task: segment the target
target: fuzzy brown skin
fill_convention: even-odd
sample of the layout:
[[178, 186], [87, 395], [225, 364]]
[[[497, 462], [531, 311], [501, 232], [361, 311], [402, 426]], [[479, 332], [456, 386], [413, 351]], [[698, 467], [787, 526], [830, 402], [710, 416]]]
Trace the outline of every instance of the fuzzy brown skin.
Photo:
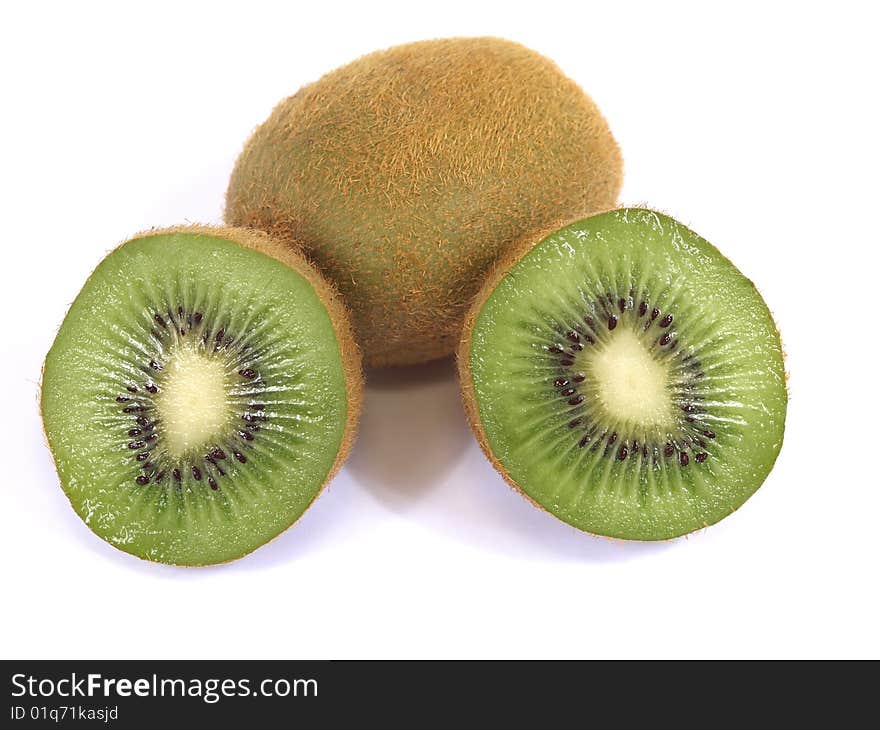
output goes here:
[[572, 218], [615, 205], [623, 178], [620, 151], [596, 105], [553, 62], [516, 43], [496, 38], [459, 38], [412, 43], [371, 54], [328, 74], [281, 102], [245, 146], [233, 172], [226, 198], [226, 219], [230, 224], [264, 229], [294, 247], [301, 247], [338, 287], [352, 311], [355, 328], [368, 366], [412, 364], [442, 357], [454, 352], [465, 312], [487, 269], [521, 236], [561, 218]]
[[[323, 483], [308, 507], [310, 507], [339, 470], [346, 459], [355, 440], [363, 399], [363, 377], [361, 353], [354, 337], [349, 314], [338, 292], [303, 255], [295, 251], [262, 232], [242, 228], [214, 226], [194, 224], [142, 231], [126, 241], [176, 233], [199, 234], [225, 239], [275, 258], [294, 270], [309, 282], [318, 297], [327, 309], [335, 332], [341, 355], [348, 399], [347, 419], [337, 456]], [[171, 564], [177, 567], [196, 568], [208, 568], [233, 562], [251, 553], [245, 554], [221, 563], [193, 564], [157, 563], [139, 555], [122, 551], [147, 563], [158, 565]], [[42, 373], [45, 369], [45, 363], [41, 371], [40, 394], [40, 409], [42, 422]], [[43, 427], [44, 441], [54, 462], [54, 457]], [[269, 542], [280, 537], [283, 531]], [[308, 510], [307, 506], [298, 519]]]

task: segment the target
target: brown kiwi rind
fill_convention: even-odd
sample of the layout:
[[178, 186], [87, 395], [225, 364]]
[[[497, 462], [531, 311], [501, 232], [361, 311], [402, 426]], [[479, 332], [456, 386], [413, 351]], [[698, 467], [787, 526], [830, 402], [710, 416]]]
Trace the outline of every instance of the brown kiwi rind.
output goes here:
[[455, 38], [407, 44], [367, 55], [324, 76], [281, 102], [248, 141], [233, 171], [226, 199], [226, 221], [267, 231], [291, 246], [302, 248], [337, 286], [351, 309], [356, 332], [368, 366], [406, 365], [453, 354], [467, 307], [489, 267], [520, 236], [562, 218], [574, 218], [615, 205], [622, 181], [622, 158], [605, 120], [593, 101], [550, 60], [519, 44], [496, 38]]

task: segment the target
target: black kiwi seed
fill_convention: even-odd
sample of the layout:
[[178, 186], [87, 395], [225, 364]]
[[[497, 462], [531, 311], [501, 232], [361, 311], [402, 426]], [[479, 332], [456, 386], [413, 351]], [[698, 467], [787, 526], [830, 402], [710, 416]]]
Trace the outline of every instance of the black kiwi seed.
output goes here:
[[[227, 453], [219, 447], [210, 448], [203, 458], [204, 462], [175, 464], [164, 450], [156, 448], [159, 437], [156, 428], [158, 421], [154, 414], [146, 415], [154, 406], [150, 399], [132, 403], [132, 396], [141, 393], [140, 387], [146, 394], [154, 395], [160, 392], [160, 375], [155, 380], [148, 380], [140, 386], [132, 385], [125, 386], [126, 394], [115, 396], [116, 402], [124, 405], [121, 412], [135, 415], [134, 424], [124, 430], [130, 440], [125, 442], [127, 449], [134, 451], [139, 470], [133, 477], [138, 486], [146, 486], [152, 481], [159, 484], [168, 478], [179, 486], [183, 482], [183, 474], [188, 471], [196, 482], [205, 480], [213, 492], [219, 489], [218, 478], [226, 476], [226, 471], [217, 463], [227, 459]], [[178, 330], [183, 337], [188, 332], [185, 323], [198, 327], [205, 317], [200, 311], [189, 315], [182, 306], [168, 309], [167, 313], [155, 313], [152, 318], [156, 325], [163, 330], [162, 336], [168, 337], [167, 329]], [[268, 420], [265, 403], [246, 403], [240, 416], [246, 423], [235, 433], [246, 442], [252, 442], [262, 427], [258, 422]], [[238, 348], [238, 355], [252, 348], [247, 345], [237, 345], [234, 339], [228, 338], [225, 329], [220, 329], [213, 336], [215, 342], [231, 350]], [[260, 376], [256, 366], [242, 364], [237, 371], [243, 379], [254, 380]], [[146, 371], [162, 372], [163, 365], [158, 355], [148, 360]], [[575, 395], [575, 389], [568, 388], [569, 378], [558, 378], [559, 387], [565, 388], [566, 396]], [[240, 450], [232, 450], [232, 456], [241, 464], [247, 463], [247, 457]], [[566, 335], [574, 347], [579, 345], [579, 334], [574, 329]], [[574, 357], [558, 345], [558, 353], [568, 358]]]
[[[691, 424], [698, 423], [699, 414], [704, 411], [695, 402], [702, 398], [695, 374], [679, 382], [679, 393], [687, 398], [679, 401], [682, 417], [680, 422], [683, 451], [671, 442], [653, 445], [634, 439], [631, 444], [625, 441], [612, 448], [618, 438], [617, 432], [607, 433], [593, 443], [592, 451], [598, 450], [600, 443], [604, 445], [603, 456], [614, 456], [621, 461], [641, 455], [647, 459], [653, 454], [655, 461], [663, 455], [669, 458], [676, 456], [675, 464], [685, 468], [693, 460], [684, 450], [703, 448], [703, 444], [694, 439], [698, 432]], [[671, 352], [680, 345], [671, 328], [675, 318], [672, 312], [662, 313], [659, 307], [652, 307], [646, 298], [639, 298], [636, 289], [632, 286], [627, 297], [607, 293], [597, 296], [592, 305], [594, 311], [603, 312], [603, 317], [609, 331], [616, 329], [626, 316], [627, 310], [632, 310], [634, 319], [648, 318], [643, 327], [646, 332], [656, 322], [657, 326], [668, 331], [660, 333], [654, 344]], [[595, 344], [595, 340], [577, 322], [574, 326], [555, 328], [555, 336], [563, 336], [566, 342], [543, 346], [549, 354], [561, 356], [558, 364], [566, 368], [574, 365], [575, 353], [583, 350], [585, 344]], [[570, 406], [578, 406], [586, 402], [586, 396], [578, 391], [576, 384], [586, 381], [586, 373], [566, 371], [552, 380], [552, 384]], [[699, 363], [693, 353], [683, 352], [678, 355], [678, 367], [688, 374], [697, 369]], [[590, 420], [579, 417], [568, 421], [568, 429], [576, 429]], [[591, 332], [595, 326], [595, 319], [589, 314], [582, 319]], [[578, 446], [584, 447], [592, 438], [588, 435], [579, 437]], [[242, 418], [249, 423], [256, 419], [247, 412]], [[693, 456], [701, 464], [708, 458], [708, 454], [697, 459], [696, 452]]]

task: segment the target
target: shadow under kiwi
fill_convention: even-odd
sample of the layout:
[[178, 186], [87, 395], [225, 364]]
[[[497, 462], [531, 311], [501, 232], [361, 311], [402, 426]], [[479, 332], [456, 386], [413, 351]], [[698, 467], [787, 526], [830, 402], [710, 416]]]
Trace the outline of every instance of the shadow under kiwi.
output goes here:
[[356, 443], [347, 465], [352, 476], [381, 503], [395, 511], [405, 512], [443, 482], [462, 456], [471, 437], [461, 406], [454, 362], [448, 359], [417, 366], [411, 366], [369, 371], [364, 396], [364, 405]]
[[384, 506], [451, 538], [488, 551], [522, 559], [563, 559], [582, 562], [621, 561], [662, 552], [674, 546], [675, 542], [642, 543], [608, 539], [583, 533], [532, 505], [502, 479], [485, 458], [468, 426], [462, 406], [455, 363], [451, 359], [415, 366], [368, 372], [364, 409], [358, 439], [346, 468], [359, 485]]
[[517, 559], [557, 562], [594, 563], [621, 562], [655, 555], [675, 547], [680, 541], [647, 542], [627, 541], [588, 534], [577, 529], [534, 505], [504, 481], [487, 460], [475, 442], [437, 499], [438, 503], [427, 521], [433, 527], [449, 533], [479, 548]]

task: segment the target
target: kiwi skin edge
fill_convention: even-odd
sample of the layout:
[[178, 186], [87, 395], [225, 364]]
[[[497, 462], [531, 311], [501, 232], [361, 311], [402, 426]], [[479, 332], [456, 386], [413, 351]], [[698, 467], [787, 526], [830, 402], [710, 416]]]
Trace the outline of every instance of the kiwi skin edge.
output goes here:
[[[363, 377], [361, 353], [354, 336], [349, 313], [334, 285], [326, 279], [302, 253], [279, 242], [267, 234], [253, 229], [193, 224], [148, 230], [136, 234], [128, 238], [116, 248], [136, 239], [184, 233], [220, 238], [259, 252], [281, 262], [301, 275], [310, 285], [328, 312], [339, 347], [346, 386], [347, 404], [346, 422], [336, 458], [322, 484], [309, 504], [292, 524], [269, 541], [249, 552], [219, 563], [195, 564], [178, 564], [158, 562], [123, 550], [112, 543], [101, 540], [127, 556], [135, 557], [150, 565], [195, 568], [207, 568], [234, 562], [256, 551], [278, 538], [297, 523], [313, 504], [338, 472], [348, 455], [355, 440], [363, 399]], [[57, 472], [53, 453], [50, 448], [43, 419], [42, 396], [42, 377], [46, 367], [44, 359], [40, 380], [40, 413], [44, 439]]]
[[[492, 466], [510, 487], [537, 508], [577, 531], [615, 542], [667, 542], [689, 536], [684, 535], [656, 540], [645, 540], [617, 538], [589, 532], [558, 518], [529, 495], [513, 480], [503, 464], [495, 457], [482, 424], [470, 367], [470, 345], [471, 333], [483, 306], [500, 282], [515, 265], [537, 245], [550, 235], [562, 228], [594, 215], [601, 215], [621, 208], [652, 212], [649, 208], [641, 206], [620, 206], [590, 213], [589, 216], [563, 219], [554, 224], [524, 236], [509, 249], [491, 268], [473, 301], [465, 318], [456, 357], [462, 403], [468, 423], [483, 453]], [[704, 523], [702, 529], [710, 527], [710, 523]], [[781, 338], [781, 334], [777, 328], [777, 335]]]
[[[492, 466], [509, 486], [535, 507], [558, 520], [555, 516], [547, 510], [527, 493], [512, 479], [504, 466], [494, 455], [481, 421], [470, 366], [470, 339], [474, 325], [486, 301], [503, 278], [519, 261], [539, 243], [554, 232], [585, 217], [585, 216], [562, 219], [553, 224], [524, 236], [507, 250], [505, 254], [493, 264], [473, 300], [463, 322], [459, 344], [456, 353], [457, 366], [462, 403], [468, 423], [483, 453]], [[564, 523], [573, 529], [583, 532], [569, 523]], [[595, 213], [600, 214], [614, 209], [610, 208]]]

